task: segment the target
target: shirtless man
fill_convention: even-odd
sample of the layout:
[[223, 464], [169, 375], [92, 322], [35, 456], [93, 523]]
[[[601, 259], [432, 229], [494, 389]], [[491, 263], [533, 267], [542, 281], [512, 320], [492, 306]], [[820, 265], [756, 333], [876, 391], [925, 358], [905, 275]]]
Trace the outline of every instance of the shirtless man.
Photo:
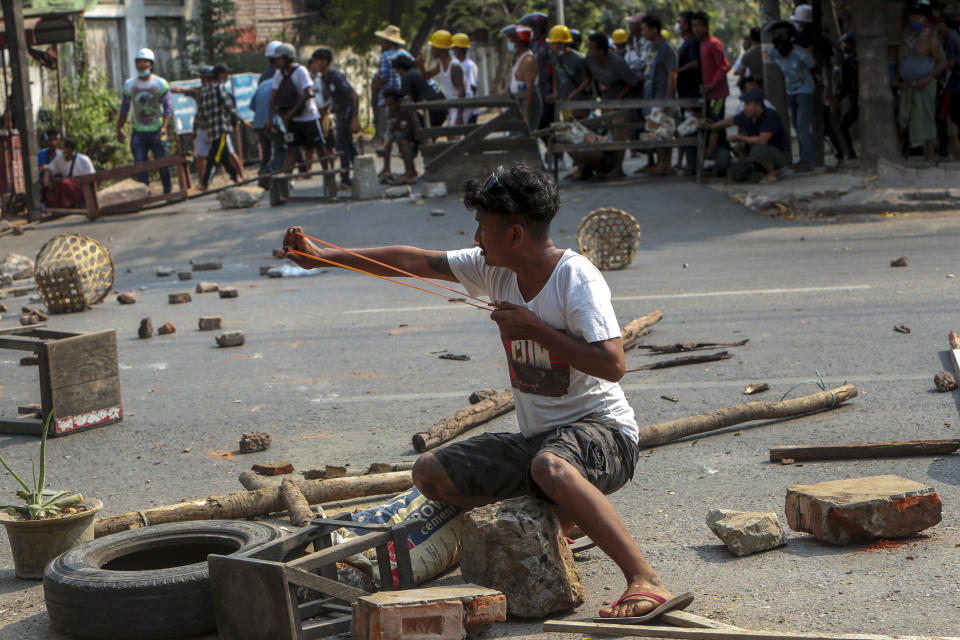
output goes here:
[[[458, 60], [452, 56], [450, 51], [453, 46], [452, 37], [449, 31], [443, 30], [437, 30], [431, 37], [430, 43], [432, 57], [437, 61], [429, 68], [425, 68], [423, 56], [418, 56], [417, 62], [423, 77], [428, 80], [436, 75], [440, 76], [442, 89], [447, 99], [452, 100], [466, 97], [466, 90], [463, 71]], [[464, 124], [463, 109], [451, 108], [448, 112], [448, 117], [444, 126], [452, 126]]]
[[925, 161], [933, 162], [937, 139], [936, 116], [935, 108], [937, 89], [936, 79], [947, 67], [947, 61], [935, 31], [929, 27], [927, 18], [918, 6], [908, 14], [903, 37], [898, 56], [897, 71], [894, 86], [900, 89], [898, 123], [907, 138], [905, 147], [907, 154], [912, 143], [923, 143]]
[[531, 130], [536, 129], [540, 121], [543, 110], [543, 98], [540, 93], [538, 83], [538, 63], [535, 55], [531, 49], [533, 31], [527, 27], [520, 25], [511, 25], [501, 30], [507, 41], [508, 50], [515, 54], [514, 64], [509, 77], [510, 81], [508, 89], [510, 94], [524, 99], [523, 113], [528, 125]]
[[[628, 585], [622, 597], [599, 613], [603, 618], [624, 618], [686, 607], [693, 599], [692, 593], [674, 597], [646, 560], [607, 495], [629, 482], [639, 456], [635, 416], [617, 382], [625, 372], [625, 358], [610, 292], [600, 272], [582, 255], [553, 246], [548, 227], [559, 206], [558, 188], [549, 177], [520, 165], [507, 169], [499, 166], [486, 181], [467, 181], [464, 206], [476, 212], [475, 248], [438, 252], [404, 245], [350, 250], [425, 278], [462, 283], [470, 294], [488, 296], [497, 306], [491, 313], [507, 355], [521, 433], [487, 433], [420, 455], [412, 472], [415, 484], [427, 498], [468, 509], [523, 495], [533, 495], [552, 504], [565, 532], [577, 524], [621, 569]], [[304, 268], [317, 268], [323, 263], [292, 253], [289, 249], [395, 278], [396, 272], [343, 251], [319, 248], [293, 226], [284, 237], [286, 256]]]

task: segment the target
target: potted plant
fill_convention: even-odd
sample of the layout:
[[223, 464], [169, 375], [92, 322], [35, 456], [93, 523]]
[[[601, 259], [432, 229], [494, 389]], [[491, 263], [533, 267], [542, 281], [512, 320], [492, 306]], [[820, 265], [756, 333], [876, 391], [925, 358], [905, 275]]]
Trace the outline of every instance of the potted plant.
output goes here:
[[0, 455], [0, 463], [23, 488], [15, 493], [25, 503], [21, 505], [0, 505], [0, 522], [5, 528], [12, 550], [16, 577], [27, 579], [40, 579], [48, 562], [71, 548], [93, 539], [95, 514], [103, 507], [102, 502], [96, 499], [84, 500], [81, 494], [68, 491], [51, 491], [46, 489], [46, 438], [53, 413], [52, 410], [44, 425], [40, 446], [39, 475], [35, 463], [32, 468], [33, 486], [29, 486]]

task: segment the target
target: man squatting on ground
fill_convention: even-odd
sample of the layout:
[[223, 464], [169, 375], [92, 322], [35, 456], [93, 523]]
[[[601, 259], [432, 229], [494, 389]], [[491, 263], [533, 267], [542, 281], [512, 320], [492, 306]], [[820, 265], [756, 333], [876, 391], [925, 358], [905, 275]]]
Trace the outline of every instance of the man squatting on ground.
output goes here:
[[[600, 613], [604, 617], [641, 616], [674, 596], [647, 562], [607, 495], [631, 480], [638, 460], [637, 422], [618, 382], [625, 371], [625, 358], [610, 291], [601, 274], [589, 261], [572, 250], [554, 247], [548, 228], [560, 205], [557, 187], [548, 176], [519, 165], [509, 169], [499, 168], [484, 182], [469, 180], [465, 187], [464, 206], [476, 212], [475, 248], [440, 252], [402, 245], [352, 250], [357, 253], [428, 278], [462, 283], [470, 294], [488, 296], [497, 307], [491, 314], [506, 350], [521, 433], [487, 433], [419, 456], [412, 474], [416, 485], [427, 498], [468, 509], [523, 495], [533, 495], [551, 503], [565, 532], [577, 524], [624, 572], [628, 585], [623, 597]], [[395, 272], [340, 251], [319, 248], [292, 226], [285, 235], [284, 247], [395, 278]], [[286, 256], [304, 268], [319, 268], [323, 263], [287, 252]]]

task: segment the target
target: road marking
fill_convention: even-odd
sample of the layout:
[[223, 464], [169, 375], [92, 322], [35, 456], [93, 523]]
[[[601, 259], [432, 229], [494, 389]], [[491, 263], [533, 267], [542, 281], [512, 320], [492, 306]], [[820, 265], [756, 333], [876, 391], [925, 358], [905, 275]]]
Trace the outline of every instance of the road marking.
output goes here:
[[[731, 296], [818, 293], [840, 291], [850, 291], [871, 289], [871, 285], [855, 285], [785, 288], [715, 291], [683, 293], [669, 293], [627, 296], [613, 296], [612, 301], [627, 301], [669, 299], [701, 298]], [[445, 306], [440, 305], [401, 307], [392, 307], [348, 310], [339, 313], [346, 315], [357, 314], [368, 314], [394, 312], [431, 311], [452, 309], [461, 310], [467, 310], [463, 305], [449, 303]]]
[[[782, 393], [801, 380], [803, 377], [775, 378], [757, 376], [756, 378], [724, 381], [708, 381], [672, 382], [666, 381], [644, 382], [621, 382], [621, 387], [627, 392], [716, 388], [742, 388], [749, 384], [764, 381], [773, 386], [781, 385], [783, 389], [750, 397], [744, 396], [743, 402], [758, 400], [778, 401]], [[465, 403], [473, 388], [453, 391], [391, 394], [378, 394], [374, 393], [355, 396], [340, 396], [334, 395], [309, 399], [311, 403], [324, 404], [343, 404], [447, 399], [452, 398], [462, 398]], [[875, 383], [894, 383], [930, 379], [928, 372], [927, 373], [903, 374], [849, 375], [842, 379], [830, 377], [823, 379], [829, 388], [837, 386], [845, 382], [854, 384]], [[809, 384], [795, 390], [791, 397], [806, 395], [815, 392], [817, 385]]]

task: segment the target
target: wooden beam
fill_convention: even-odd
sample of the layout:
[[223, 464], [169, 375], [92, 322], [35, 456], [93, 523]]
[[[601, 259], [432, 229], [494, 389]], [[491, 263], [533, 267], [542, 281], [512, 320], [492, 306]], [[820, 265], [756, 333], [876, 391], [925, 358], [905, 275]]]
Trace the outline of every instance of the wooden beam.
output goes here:
[[431, 109], [468, 108], [497, 107], [505, 107], [516, 106], [517, 103], [515, 99], [508, 95], [475, 98], [447, 99], [428, 101], [422, 101], [409, 103], [409, 107], [418, 110]]
[[660, 615], [659, 620], [678, 627], [689, 628], [702, 628], [715, 629], [738, 630], [741, 628], [717, 621], [683, 610], [673, 610]]
[[652, 108], [659, 107], [684, 108], [697, 108], [701, 106], [703, 100], [699, 98], [665, 99], [633, 99], [597, 101], [593, 100], [584, 100], [562, 101], [555, 103], [555, 109], [560, 110], [590, 110], [599, 109], [603, 110]]
[[958, 637], [893, 636], [889, 635], [860, 633], [854, 634], [841, 634], [806, 632], [789, 632], [774, 630], [737, 630], [711, 629], [687, 629], [674, 627], [567, 621], [546, 621], [543, 627], [544, 632], [588, 633], [592, 634], [660, 638], [666, 638], [676, 640], [906, 640], [960, 640]]
[[894, 457], [943, 455], [949, 454], [960, 449], [960, 440], [920, 440], [918, 441], [891, 441], [846, 443], [815, 445], [788, 445], [770, 448], [769, 460], [777, 463], [783, 459], [804, 460], [859, 459]]
[[424, 168], [425, 173], [430, 171], [431, 167], [439, 166], [441, 161], [447, 158], [453, 159], [456, 158], [458, 153], [465, 153], [471, 150], [476, 144], [484, 139], [486, 135], [496, 130], [509, 118], [514, 115], [508, 110], [502, 113], [491, 120], [479, 126], [463, 138], [442, 151], [427, 162]]
[[26, 194], [27, 215], [29, 221], [39, 221], [41, 200], [38, 166], [37, 161], [38, 151], [30, 87], [29, 60], [27, 53], [26, 32], [24, 28], [22, 0], [2, 0], [6, 38], [11, 60], [12, 105], [17, 129], [19, 133], [23, 176]]

